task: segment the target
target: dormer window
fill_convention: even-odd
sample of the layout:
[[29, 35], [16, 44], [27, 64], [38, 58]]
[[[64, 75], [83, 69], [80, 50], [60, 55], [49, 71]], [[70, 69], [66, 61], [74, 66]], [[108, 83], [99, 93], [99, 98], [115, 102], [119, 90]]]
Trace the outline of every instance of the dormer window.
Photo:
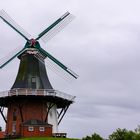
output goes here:
[[36, 83], [36, 77], [32, 77], [32, 81], [31, 79], [32, 83]]
[[32, 77], [31, 80], [32, 88], [36, 88], [36, 77]]

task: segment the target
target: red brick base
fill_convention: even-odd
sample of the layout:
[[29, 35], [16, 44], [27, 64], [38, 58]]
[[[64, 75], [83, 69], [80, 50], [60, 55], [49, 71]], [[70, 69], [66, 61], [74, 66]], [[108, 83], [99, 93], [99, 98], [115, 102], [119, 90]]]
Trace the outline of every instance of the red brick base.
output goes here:
[[36, 126], [31, 126], [33, 127], [33, 131], [29, 131], [29, 126], [22, 126], [21, 129], [21, 137], [52, 137], [52, 125], [51, 127], [43, 126], [44, 127], [44, 131], [41, 131], [39, 130], [40, 126], [34, 125]]
[[0, 139], [4, 138], [5, 136], [5, 132], [1, 131], [0, 132]]

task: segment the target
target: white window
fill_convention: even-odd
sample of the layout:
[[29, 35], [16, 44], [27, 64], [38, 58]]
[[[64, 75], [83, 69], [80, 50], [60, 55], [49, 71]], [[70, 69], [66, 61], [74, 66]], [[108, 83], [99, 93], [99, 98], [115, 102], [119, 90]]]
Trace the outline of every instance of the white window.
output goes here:
[[16, 130], [16, 124], [17, 123], [13, 122], [12, 127], [12, 132], [14, 132], [15, 134]]
[[28, 129], [28, 131], [32, 132], [33, 130], [34, 132], [34, 127], [33, 126], [29, 126]]
[[43, 131], [41, 132], [45, 131], [45, 128], [44, 127], [39, 127], [39, 131]]
[[32, 88], [36, 88], [36, 77], [32, 77], [31, 82], [31, 84]]
[[36, 77], [32, 77], [31, 81], [32, 79], [32, 83], [35, 83], [36, 81]]

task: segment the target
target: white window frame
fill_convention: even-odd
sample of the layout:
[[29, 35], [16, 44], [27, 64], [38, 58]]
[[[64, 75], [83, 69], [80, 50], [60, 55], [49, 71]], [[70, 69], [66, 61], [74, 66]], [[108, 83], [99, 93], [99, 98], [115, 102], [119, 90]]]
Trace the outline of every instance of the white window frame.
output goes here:
[[32, 83], [36, 83], [36, 77], [32, 77], [31, 80]]
[[13, 122], [12, 127], [12, 132], [15, 133], [16, 131], [16, 124], [17, 123]]
[[29, 132], [33, 132], [34, 131], [34, 127], [32, 126], [28, 126], [28, 130]]
[[45, 130], [45, 127], [39, 127], [39, 131], [42, 132], [46, 131]]

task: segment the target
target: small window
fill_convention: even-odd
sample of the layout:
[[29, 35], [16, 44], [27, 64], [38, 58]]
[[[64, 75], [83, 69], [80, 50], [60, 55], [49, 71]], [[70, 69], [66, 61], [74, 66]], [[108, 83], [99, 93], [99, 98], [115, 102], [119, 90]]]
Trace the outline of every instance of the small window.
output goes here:
[[32, 83], [35, 83], [36, 81], [36, 77], [32, 77]]
[[40, 131], [44, 132], [45, 130], [45, 128], [43, 127], [39, 127], [39, 131]]
[[32, 77], [31, 80], [31, 84], [32, 88], [36, 88], [36, 77]]
[[13, 123], [12, 126], [12, 132], [15, 133], [16, 131], [16, 123]]
[[32, 132], [33, 130], [34, 132], [34, 127], [30, 126], [28, 127], [28, 131]]

